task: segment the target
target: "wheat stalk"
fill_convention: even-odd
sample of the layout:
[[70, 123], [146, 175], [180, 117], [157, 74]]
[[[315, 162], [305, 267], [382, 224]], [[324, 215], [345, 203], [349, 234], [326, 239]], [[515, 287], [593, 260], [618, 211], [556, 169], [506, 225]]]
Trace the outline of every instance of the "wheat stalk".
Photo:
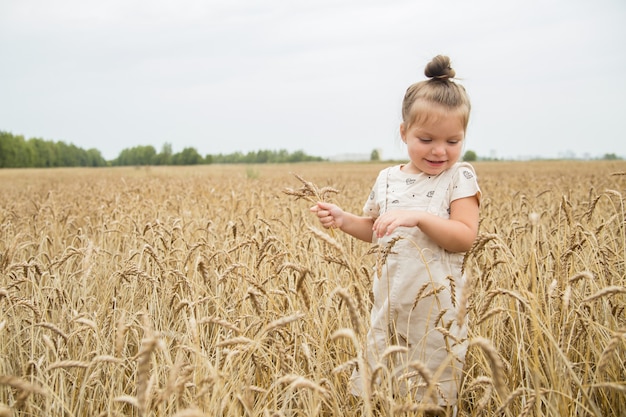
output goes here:
[[338, 294], [346, 305], [348, 309], [349, 314], [353, 330], [358, 336], [361, 332], [361, 326], [359, 318], [357, 309], [354, 301], [347, 290], [343, 288], [339, 288], [335, 290], [334, 289], [333, 294]]
[[473, 274], [466, 272], [465, 275], [465, 282], [463, 286], [458, 304], [456, 320], [458, 326], [464, 326], [466, 318], [470, 295], [472, 293], [474, 282], [473, 278]]
[[242, 331], [235, 325], [224, 319], [222, 319], [218, 317], [212, 317], [214, 316], [210, 317], [206, 317], [202, 318], [197, 321], [197, 324], [202, 324], [211, 323], [219, 325], [238, 334]]
[[301, 319], [301, 318], [305, 317], [305, 314], [298, 312], [294, 313], [294, 314], [275, 320], [270, 323], [263, 329], [263, 333], [268, 334], [273, 330], [277, 328], [285, 326], [290, 323], [294, 322]]
[[37, 323], [36, 326], [41, 327], [48, 329], [52, 331], [59, 336], [66, 342], [68, 341], [69, 337], [68, 335], [63, 332], [60, 328], [53, 324], [51, 323], [43, 322], [41, 323]]
[[329, 194], [334, 194], [339, 193], [339, 190], [331, 187], [324, 187], [320, 189], [313, 183], [304, 179], [301, 175], [294, 173], [292, 174], [303, 184], [299, 189], [285, 188], [282, 193], [296, 197], [296, 200], [300, 199], [304, 199], [314, 203], [321, 202], [325, 202]]
[[499, 395], [503, 398], [508, 397], [508, 388], [506, 382], [503, 362], [496, 350], [488, 339], [481, 337], [477, 337], [470, 340], [470, 346], [474, 345], [480, 347], [485, 354], [491, 367], [492, 374], [492, 378], [494, 382], [494, 386]]
[[491, 378], [484, 376], [479, 376], [471, 382], [468, 386], [468, 391], [475, 389], [475, 387], [479, 386], [483, 387], [483, 395], [478, 399], [477, 404], [476, 411], [480, 413], [486, 408], [491, 398], [493, 391], [493, 382]]
[[617, 294], [621, 294], [626, 293], [626, 287], [620, 286], [608, 286], [598, 291], [592, 295], [585, 298], [582, 301], [583, 304], [593, 301], [606, 296]]
[[42, 387], [37, 384], [32, 383], [28, 382], [21, 378], [16, 376], [6, 375], [0, 375], [0, 385], [9, 386], [13, 388], [29, 394], [35, 394], [44, 395], [45, 391]]
[[314, 227], [308, 226], [308, 228], [312, 234], [316, 236], [318, 238], [327, 243], [333, 248], [339, 252], [344, 252], [343, 248], [339, 242], [335, 239], [327, 234]]
[[609, 358], [617, 349], [621, 342], [626, 341], [626, 330], [621, 332], [616, 332], [611, 339], [601, 354], [597, 364], [597, 368], [598, 372], [604, 371], [607, 366], [609, 362]]
[[150, 377], [152, 354], [161, 343], [158, 335], [153, 331], [152, 326], [147, 315], [142, 315], [144, 332], [144, 336], [141, 341], [140, 349], [135, 358], [137, 361], [136, 396], [139, 414], [142, 416], [146, 414], [148, 407], [149, 392], [151, 387], [151, 375]]
[[220, 347], [224, 347], [242, 344], [245, 345], [250, 345], [256, 343], [252, 339], [242, 336], [236, 336], [238, 337], [233, 337], [223, 341], [220, 342], [215, 346]]
[[210, 414], [206, 414], [200, 410], [193, 408], [188, 408], [177, 412], [172, 416], [175, 417], [206, 417]]
[[87, 362], [75, 360], [64, 360], [62, 361], [58, 361], [51, 364], [46, 368], [46, 371], [48, 371], [60, 368], [87, 368], [90, 364]]

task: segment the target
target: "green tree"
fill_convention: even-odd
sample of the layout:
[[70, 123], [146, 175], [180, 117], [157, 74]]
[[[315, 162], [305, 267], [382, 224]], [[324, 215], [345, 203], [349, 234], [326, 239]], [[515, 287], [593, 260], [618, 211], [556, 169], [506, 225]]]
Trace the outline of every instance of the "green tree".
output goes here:
[[53, 167], [57, 165], [56, 147], [54, 143], [50, 141], [46, 141], [42, 139], [36, 138], [32, 138], [28, 140], [35, 151], [36, 155], [36, 161], [34, 165], [36, 167]]
[[35, 154], [34, 147], [31, 146], [25, 141], [23, 136], [15, 136], [7, 132], [2, 132], [0, 139], [0, 167], [11, 168], [30, 167], [35, 161]]
[[24, 167], [22, 158], [23, 158], [25, 152], [24, 139], [20, 136], [15, 136], [7, 132], [1, 132], [0, 137], [0, 167], [5, 168]]
[[22, 136], [0, 131], [0, 167], [38, 167], [43, 168], [69, 166], [104, 166], [108, 164], [97, 149], [91, 149], [87, 151], [72, 144], [68, 144], [62, 141], [54, 142], [37, 138], [33, 138], [26, 140]]
[[267, 163], [271, 161], [272, 159], [272, 152], [268, 150], [259, 150], [256, 154], [256, 158], [255, 162], [258, 163]]
[[207, 154], [204, 160], [204, 163], [220, 163], [224, 164], [239, 163], [288, 163], [310, 161], [323, 161], [324, 159], [320, 157], [316, 157], [307, 155], [301, 150], [295, 152], [290, 154], [287, 150], [282, 149], [278, 151], [265, 150], [251, 151], [245, 154], [238, 152], [224, 155], [220, 153], [216, 155]]
[[107, 162], [102, 156], [100, 151], [94, 148], [93, 148], [86, 150], [87, 161], [87, 165], [85, 166], [94, 167], [100, 167], [107, 166]]
[[373, 149], [370, 156], [370, 161], [380, 161], [380, 153], [378, 149]]
[[78, 154], [78, 150], [73, 144], [69, 145], [63, 141], [59, 141], [56, 145], [57, 153], [59, 161], [59, 166], [68, 167], [76, 166], [80, 166], [80, 158]]
[[173, 155], [172, 160], [175, 165], [193, 165], [200, 164], [203, 160], [202, 156], [198, 153], [196, 149], [192, 147], [188, 147], [184, 149], [179, 153]]
[[291, 154], [291, 155], [289, 158], [289, 162], [301, 162], [307, 160], [306, 155], [302, 150], [298, 150]]
[[154, 147], [150, 145], [145, 146], [138, 146], [122, 150], [122, 151], [118, 157], [114, 162], [114, 165], [124, 166], [133, 165], [150, 165], [154, 163], [156, 159], [156, 151]]
[[163, 144], [161, 151], [157, 156], [156, 154], [155, 162], [153, 162], [157, 165], [170, 165], [172, 162], [172, 157], [173, 153], [172, 148], [172, 144], [167, 142]]
[[473, 150], [469, 150], [465, 152], [463, 156], [463, 161], [471, 162], [477, 160], [477, 156], [476, 152], [472, 151]]

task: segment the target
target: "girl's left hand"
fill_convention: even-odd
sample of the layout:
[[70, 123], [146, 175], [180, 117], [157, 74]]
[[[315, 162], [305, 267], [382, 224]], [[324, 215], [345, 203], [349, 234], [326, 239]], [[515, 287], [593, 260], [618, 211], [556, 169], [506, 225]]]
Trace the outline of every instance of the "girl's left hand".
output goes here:
[[379, 239], [385, 235], [390, 235], [396, 228], [401, 226], [406, 227], [414, 227], [418, 226], [421, 212], [410, 210], [393, 210], [387, 212], [376, 219], [373, 225], [373, 231]]

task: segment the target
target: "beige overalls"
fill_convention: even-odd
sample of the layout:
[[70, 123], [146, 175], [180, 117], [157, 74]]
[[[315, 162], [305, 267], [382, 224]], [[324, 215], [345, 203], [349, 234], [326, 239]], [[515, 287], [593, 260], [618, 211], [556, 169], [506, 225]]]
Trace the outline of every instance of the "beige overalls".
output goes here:
[[[368, 333], [366, 355], [370, 368], [368, 373], [354, 372], [352, 379], [352, 392], [358, 395], [362, 394], [364, 375], [380, 376], [381, 366], [388, 370], [401, 395], [410, 393], [416, 401], [423, 401], [445, 406], [455, 405], [466, 349], [467, 329], [465, 319], [461, 323], [457, 322], [459, 304], [465, 280], [461, 273], [464, 253], [450, 253], [437, 245], [416, 227], [400, 227], [391, 235], [376, 241], [384, 255], [379, 255], [376, 275], [373, 286], [374, 302], [371, 312], [371, 326]], [[473, 167], [466, 163], [458, 163], [437, 176], [404, 173], [398, 165], [381, 171], [364, 208], [364, 214], [375, 218], [387, 211], [397, 209], [426, 211], [444, 218], [449, 218], [450, 201], [475, 195], [480, 199], [480, 192]], [[402, 348], [387, 350], [393, 344]], [[383, 358], [385, 350], [389, 353]]]

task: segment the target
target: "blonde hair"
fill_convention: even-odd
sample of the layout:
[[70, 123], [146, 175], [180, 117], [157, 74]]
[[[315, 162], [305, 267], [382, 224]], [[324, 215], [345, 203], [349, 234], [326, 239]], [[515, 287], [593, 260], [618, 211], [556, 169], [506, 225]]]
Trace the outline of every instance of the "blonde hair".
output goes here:
[[418, 121], [423, 121], [430, 116], [428, 111], [432, 112], [432, 106], [437, 105], [447, 112], [457, 112], [461, 119], [465, 131], [468, 125], [471, 106], [465, 87], [453, 81], [456, 74], [450, 63], [450, 58], [439, 54], [426, 65], [424, 72], [428, 79], [415, 83], [408, 87], [403, 100], [402, 109], [403, 126], [408, 127]]

